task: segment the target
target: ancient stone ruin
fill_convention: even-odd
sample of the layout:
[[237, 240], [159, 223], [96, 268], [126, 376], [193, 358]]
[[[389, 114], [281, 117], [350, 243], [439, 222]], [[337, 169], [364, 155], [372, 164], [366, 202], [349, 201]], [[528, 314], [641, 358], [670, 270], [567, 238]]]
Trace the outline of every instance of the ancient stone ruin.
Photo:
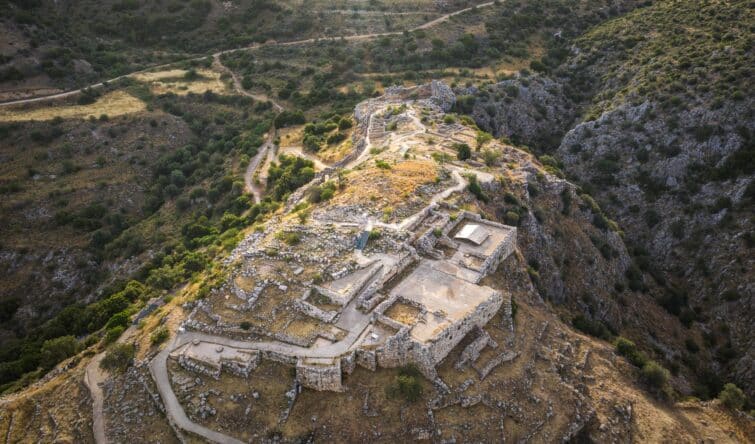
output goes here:
[[312, 345], [289, 341], [280, 337], [264, 342], [221, 341], [196, 339], [174, 350], [170, 356], [186, 368], [218, 378], [222, 369], [246, 377], [263, 358], [295, 365], [298, 384], [316, 390], [343, 391], [342, 375], [351, 373], [357, 364], [373, 370], [379, 367], [389, 368], [412, 364], [441, 388], [445, 386], [437, 376], [436, 367], [461, 340], [472, 331], [479, 336], [464, 350], [461, 365], [472, 365], [485, 346], [497, 347], [482, 329], [499, 310], [510, 306], [510, 296], [478, 283], [515, 249], [516, 228], [485, 220], [478, 215], [442, 204], [431, 204], [407, 225], [398, 229], [408, 232], [407, 239], [394, 254], [359, 252], [361, 264], [355, 268], [347, 267], [328, 281], [309, 285], [301, 296], [291, 303], [293, 309], [346, 332], [341, 338], [320, 333]]

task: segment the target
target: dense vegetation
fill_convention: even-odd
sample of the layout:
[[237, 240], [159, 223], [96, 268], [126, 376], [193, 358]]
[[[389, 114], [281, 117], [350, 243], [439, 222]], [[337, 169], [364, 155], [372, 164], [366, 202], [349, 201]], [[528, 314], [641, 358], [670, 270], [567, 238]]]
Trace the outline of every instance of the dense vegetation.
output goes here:
[[[241, 236], [240, 230], [261, 220], [287, 198], [288, 194], [311, 179], [314, 174], [311, 161], [283, 156], [270, 167], [268, 185], [270, 192], [261, 203], [253, 204], [249, 196], [243, 193], [243, 183], [237, 175], [263, 142], [263, 135], [270, 129], [274, 116], [267, 105], [242, 97], [211, 94], [179, 96], [170, 94], [154, 97], [140, 90], [138, 84], [125, 84], [148, 102], [151, 108], [158, 109], [183, 121], [189, 130], [189, 144], [166, 151], [149, 165], [148, 181], [141, 184], [144, 190], [143, 207], [134, 212], [113, 212], [115, 202], [106, 199], [72, 207], [63, 199], [52, 220], [53, 228], [71, 230], [73, 235], [89, 239], [85, 251], [94, 262], [93, 286], [79, 288], [76, 300], [85, 300], [92, 290], [106, 281], [111, 283], [99, 291], [102, 299], [90, 304], [75, 302], [67, 305], [50, 319], [39, 319], [34, 327], [15, 322], [14, 315], [24, 302], [21, 296], [4, 299], [0, 313], [4, 328], [14, 328], [15, 337], [4, 339], [0, 348], [0, 390], [12, 390], [34, 380], [62, 360], [103, 339], [105, 344], [114, 342], [130, 323], [131, 316], [151, 298], [163, 296], [181, 284], [203, 273], [214, 274], [217, 268], [214, 258], [233, 248]], [[142, 265], [131, 275], [110, 274], [106, 270], [112, 264], [141, 257]], [[200, 298], [214, 282], [206, 277], [199, 293]], [[61, 129], [48, 143], [53, 142], [65, 132]], [[3, 130], [12, 132], [21, 127], [17, 125]], [[153, 119], [149, 125], [159, 125]]]

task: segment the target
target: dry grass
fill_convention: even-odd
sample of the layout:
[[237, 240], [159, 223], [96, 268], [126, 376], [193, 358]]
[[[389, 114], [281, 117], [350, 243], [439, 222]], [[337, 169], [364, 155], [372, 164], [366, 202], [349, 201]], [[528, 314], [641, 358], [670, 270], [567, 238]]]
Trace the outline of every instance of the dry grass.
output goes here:
[[348, 185], [345, 191], [333, 199], [333, 203], [337, 205], [346, 205], [354, 203], [379, 200], [383, 206], [394, 206], [404, 202], [407, 197], [413, 194], [418, 186], [429, 183], [434, 182], [438, 174], [438, 167], [435, 162], [419, 160], [408, 160], [391, 165], [391, 170], [381, 169], [372, 164], [364, 169], [352, 171], [347, 177]]
[[16, 394], [0, 399], [0, 436], [4, 437], [4, 442], [93, 442], [91, 425], [92, 411], [88, 391], [82, 382], [84, 369], [89, 360], [84, 359], [70, 369], [45, 381], [39, 382]]
[[123, 91], [115, 91], [102, 96], [94, 103], [86, 105], [66, 105], [54, 107], [48, 107], [26, 110], [0, 109], [0, 121], [45, 121], [60, 117], [66, 119], [84, 119], [106, 115], [110, 117], [140, 112], [146, 109], [145, 103]]
[[164, 71], [150, 72], [136, 73], [131, 76], [135, 79], [144, 82], [153, 82], [163, 80], [165, 79], [178, 78], [185, 76], [188, 71], [181, 69], [173, 69]]
[[401, 302], [396, 302], [386, 310], [384, 314], [388, 317], [396, 321], [409, 326], [413, 325], [417, 321], [420, 312], [418, 308]]
[[330, 164], [337, 162], [345, 158], [352, 150], [353, 146], [350, 135], [342, 143], [332, 146], [328, 146], [320, 150], [316, 155], [324, 162]]
[[134, 77], [138, 80], [150, 83], [151, 91], [155, 94], [160, 94], [173, 93], [179, 95], [185, 95], [190, 93], [199, 94], [209, 91], [217, 93], [227, 93], [228, 90], [224, 82], [221, 81], [220, 74], [211, 70], [204, 69], [196, 71], [200, 77], [194, 80], [184, 79], [188, 71], [182, 70], [170, 70], [151, 73], [137, 74]]
[[[282, 411], [286, 408], [287, 402], [285, 394], [293, 385], [291, 367], [263, 359], [259, 367], [246, 378], [240, 377], [224, 372], [219, 380], [202, 376], [203, 384], [188, 390], [182, 390], [175, 386], [180, 399], [186, 399], [182, 404], [190, 418], [210, 428], [249, 442], [256, 442], [255, 437], [276, 429]], [[224, 394], [223, 399], [213, 395], [208, 397], [208, 404], [217, 409], [217, 414], [202, 421], [196, 414], [198, 402], [198, 392], [206, 392], [210, 390], [217, 390]], [[169, 372], [192, 380], [198, 376], [194, 373], [186, 371], [174, 362], [169, 362]], [[230, 400], [231, 393], [243, 398], [239, 401]], [[260, 395], [256, 400], [253, 395], [256, 391]], [[250, 410], [249, 414], [245, 413], [248, 406]]]

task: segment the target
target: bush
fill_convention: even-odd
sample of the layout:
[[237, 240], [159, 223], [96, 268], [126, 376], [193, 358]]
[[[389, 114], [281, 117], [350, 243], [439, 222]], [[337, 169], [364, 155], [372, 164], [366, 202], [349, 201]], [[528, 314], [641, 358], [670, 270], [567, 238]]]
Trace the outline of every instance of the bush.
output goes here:
[[390, 386], [386, 390], [389, 397], [395, 397], [400, 396], [410, 402], [414, 402], [420, 399], [422, 395], [422, 388], [420, 380], [421, 376], [417, 368], [411, 364], [400, 369], [398, 375]]
[[637, 349], [635, 343], [623, 337], [618, 337], [615, 343], [616, 352], [621, 355], [627, 358], [629, 362], [638, 367], [644, 367], [649, 360], [644, 353]]
[[475, 175], [472, 175], [468, 177], [469, 181], [468, 190], [480, 200], [483, 202], [488, 202], [488, 198], [483, 191]]
[[718, 397], [722, 404], [731, 409], [736, 409], [741, 410], [744, 406], [746, 402], [746, 398], [744, 392], [733, 383], [726, 383], [723, 389], [720, 393]]
[[466, 160], [470, 158], [471, 156], [471, 149], [468, 144], [462, 143], [458, 143], [454, 144], [454, 149], [456, 149], [457, 153], [457, 159], [462, 160]]
[[492, 149], [486, 149], [482, 151], [482, 155], [484, 163], [488, 166], [493, 166], [498, 162], [500, 158], [500, 154], [496, 151]]
[[649, 361], [642, 367], [641, 374], [642, 379], [652, 388], [657, 389], [663, 388], [667, 383], [670, 376], [669, 371], [664, 368], [654, 361]]
[[51, 369], [60, 362], [72, 356], [78, 352], [78, 342], [74, 336], [68, 335], [44, 341], [41, 350], [41, 364], [43, 368], [47, 370]]
[[110, 344], [115, 342], [122, 334], [126, 329], [122, 326], [116, 326], [107, 330], [103, 340], [105, 344]]
[[609, 339], [611, 335], [610, 331], [603, 322], [596, 320], [590, 320], [581, 315], [575, 316], [572, 321], [572, 325], [577, 329], [592, 336], [594, 336], [605, 340]]
[[508, 225], [514, 226], [518, 226], [518, 225], [520, 221], [520, 216], [517, 212], [513, 211], [507, 211], [505, 215], [505, 223]]
[[130, 321], [130, 317], [128, 313], [124, 311], [120, 311], [122, 312], [115, 313], [108, 321], [105, 327], [108, 329], [119, 326], [126, 327]]
[[350, 118], [344, 117], [339, 122], [338, 129], [341, 130], [345, 130], [351, 128], [353, 124]]
[[164, 342], [168, 339], [169, 335], [168, 329], [164, 326], [161, 326], [153, 332], [151, 336], [150, 335], [150, 340], [153, 345], [157, 345]]
[[279, 232], [276, 236], [276, 238], [282, 241], [288, 245], [294, 245], [298, 244], [301, 240], [300, 235], [296, 232]]
[[107, 351], [100, 363], [100, 367], [105, 370], [123, 372], [132, 364], [135, 353], [135, 347], [131, 344], [115, 344]]
[[305, 124], [305, 117], [301, 111], [290, 111], [284, 110], [275, 118], [274, 122], [275, 128], [281, 128], [292, 125]]

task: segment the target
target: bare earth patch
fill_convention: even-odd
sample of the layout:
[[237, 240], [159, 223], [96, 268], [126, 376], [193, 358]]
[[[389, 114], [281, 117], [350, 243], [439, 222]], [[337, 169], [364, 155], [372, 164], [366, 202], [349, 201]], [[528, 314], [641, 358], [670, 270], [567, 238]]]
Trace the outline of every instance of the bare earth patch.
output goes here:
[[6, 109], [0, 110], [0, 121], [44, 121], [58, 118], [86, 119], [90, 117], [98, 117], [104, 114], [110, 117], [140, 112], [146, 109], [146, 104], [134, 96], [122, 91], [114, 91], [99, 98], [95, 103], [84, 105], [67, 105], [55, 107], [47, 107], [28, 110], [20, 110]]

